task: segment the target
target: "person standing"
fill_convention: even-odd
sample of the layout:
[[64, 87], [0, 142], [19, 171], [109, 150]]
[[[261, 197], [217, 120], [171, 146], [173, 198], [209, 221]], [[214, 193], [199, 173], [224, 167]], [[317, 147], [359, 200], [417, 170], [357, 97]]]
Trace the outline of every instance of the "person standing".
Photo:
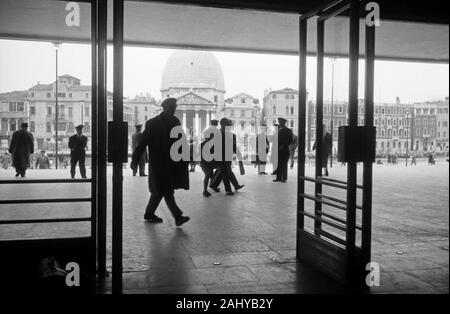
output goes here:
[[292, 142], [293, 138], [293, 134], [291, 129], [287, 128], [286, 125], [287, 120], [282, 117], [278, 118], [279, 123], [278, 136], [278, 162], [276, 174], [276, 178], [273, 182], [286, 182], [287, 178], [289, 157], [289, 146]]
[[[234, 186], [236, 191], [241, 189], [245, 186], [239, 184], [236, 177], [233, 172], [231, 167], [234, 154], [238, 157], [239, 162], [242, 163], [242, 157], [240, 152], [236, 144], [236, 135], [229, 130], [232, 125], [232, 121], [226, 118], [221, 118], [220, 123], [221, 127], [219, 136], [221, 136], [221, 154], [219, 162], [216, 160], [219, 171], [214, 176], [213, 181], [210, 186], [213, 190], [217, 189], [221, 181], [223, 181], [227, 197], [235, 194], [232, 192], [230, 182]], [[219, 142], [218, 140], [215, 144]], [[241, 169], [244, 167], [240, 167]]]
[[37, 157], [35, 165], [36, 170], [37, 169], [50, 169], [50, 162], [48, 156], [45, 155], [45, 150], [41, 150], [41, 154]]
[[[137, 124], [136, 126], [135, 124], [136, 131], [132, 134], [131, 138], [132, 152], [134, 152], [138, 145], [142, 142], [143, 138], [142, 128], [142, 124]], [[139, 160], [138, 166], [139, 170], [139, 176], [147, 176], [145, 173], [145, 163], [148, 162], [148, 157], [147, 150], [145, 149], [140, 159]], [[133, 170], [133, 176], [136, 176], [137, 171]]]
[[28, 123], [22, 123], [21, 129], [13, 133], [9, 149], [9, 152], [12, 156], [12, 165], [16, 170], [16, 177], [20, 176], [25, 178], [26, 170], [30, 165], [30, 154], [34, 154], [34, 141], [33, 136], [28, 130]]
[[208, 190], [208, 186], [210, 182], [212, 182], [214, 175], [214, 169], [218, 166], [214, 160], [209, 161], [204, 157], [208, 155], [213, 157], [214, 151], [213, 146], [208, 152], [205, 145], [211, 141], [216, 133], [211, 132], [211, 133], [204, 134], [207, 136], [201, 144], [199, 153], [201, 158], [200, 165], [201, 168], [204, 173], [203, 188], [202, 195], [206, 197], [212, 196]]
[[[181, 131], [181, 124], [178, 118], [174, 116], [177, 105], [177, 98], [167, 98], [162, 103], [163, 112], [157, 116], [147, 121], [146, 123], [142, 141], [136, 148], [132, 156], [131, 169], [137, 169], [140, 158], [147, 146], [149, 150], [148, 179], [149, 188], [151, 195], [145, 212], [144, 219], [151, 223], [160, 223], [164, 221], [154, 213], [163, 197], [174, 218], [176, 226], [180, 226], [191, 219], [187, 216], [184, 216], [181, 210], [176, 203], [174, 196], [175, 189], [189, 189], [189, 179], [188, 166], [187, 162], [182, 160], [178, 161], [173, 160], [170, 153], [172, 144], [179, 139], [171, 138], [170, 133], [174, 127], [179, 127]], [[186, 142], [184, 146], [188, 146], [184, 134], [181, 134], [181, 140]]]
[[76, 126], [76, 134], [70, 137], [68, 145], [71, 151], [71, 169], [70, 169], [72, 180], [75, 176], [75, 169], [78, 162], [79, 167], [82, 178], [86, 178], [85, 157], [87, 144], [88, 140], [87, 137], [82, 134], [83, 125], [79, 124], [81, 125]]
[[8, 169], [11, 162], [11, 158], [6, 150], [3, 155], [0, 157], [0, 161], [2, 168], [6, 170]]
[[[323, 125], [323, 131], [322, 150], [322, 154], [321, 158], [322, 162], [322, 166], [325, 170], [325, 176], [329, 176], [328, 167], [328, 157], [331, 153], [332, 145], [332, 139], [331, 134], [327, 132], [326, 127], [326, 125]], [[317, 146], [317, 141], [316, 141], [313, 146], [313, 150], [316, 150]]]
[[219, 121], [215, 119], [212, 119], [210, 122], [210, 126], [204, 130], [203, 134], [203, 138], [206, 139], [211, 138], [211, 134], [215, 134], [220, 133], [220, 128], [219, 130], [218, 125]]
[[293, 139], [292, 143], [289, 146], [290, 159], [291, 163], [290, 164], [290, 168], [292, 169], [294, 165], [295, 153], [296, 150], [298, 146], [298, 139], [297, 135], [293, 134]]
[[270, 148], [269, 142], [266, 131], [266, 125], [262, 123], [261, 128], [261, 132], [257, 134], [256, 143], [256, 163], [258, 167], [258, 175], [268, 175], [265, 171], [265, 169], [267, 161], [267, 156], [269, 152], [269, 146]]

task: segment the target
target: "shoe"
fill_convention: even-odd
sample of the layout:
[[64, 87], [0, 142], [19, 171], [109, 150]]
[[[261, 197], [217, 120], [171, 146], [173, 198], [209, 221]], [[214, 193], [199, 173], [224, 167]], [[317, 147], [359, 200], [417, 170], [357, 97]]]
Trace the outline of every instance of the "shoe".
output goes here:
[[138, 176], [142, 177], [146, 177], [148, 175], [145, 174], [143, 174]]
[[175, 223], [177, 227], [180, 226], [190, 220], [190, 217], [186, 216], [181, 216], [175, 220]]
[[208, 197], [212, 195], [211, 193], [207, 191], [203, 191], [202, 195], [203, 193], [203, 196]]
[[133, 173], [133, 176], [136, 176], [136, 173]]
[[144, 215], [144, 219], [151, 223], [162, 223], [163, 221], [163, 219], [155, 215], [151, 216]]
[[217, 193], [220, 192], [220, 188], [215, 187], [211, 187], [210, 185], [210, 187], [213, 191]]
[[281, 180], [282, 183], [286, 183], [286, 180]]
[[274, 182], [280, 182], [281, 180], [276, 179], [274, 180], [272, 181]]
[[16, 173], [15, 177], [19, 177], [19, 173]]
[[235, 187], [235, 191], [237, 191], [243, 188], [245, 186], [243, 185], [237, 185], [239, 186]]
[[263, 175], [267, 175], [267, 173], [265, 172], [261, 172], [258, 174]]
[[234, 193], [230, 191], [225, 193], [227, 194], [225, 195], [229, 196], [233, 196], [234, 194]]

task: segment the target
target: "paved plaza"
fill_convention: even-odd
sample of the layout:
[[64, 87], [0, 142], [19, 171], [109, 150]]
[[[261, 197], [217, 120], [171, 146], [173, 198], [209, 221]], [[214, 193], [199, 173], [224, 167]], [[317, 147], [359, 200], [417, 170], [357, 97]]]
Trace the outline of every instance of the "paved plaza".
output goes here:
[[[258, 176], [253, 166], [246, 166], [246, 175], [237, 178], [245, 187], [232, 197], [214, 193], [209, 199], [201, 195], [202, 173], [199, 167], [191, 176], [191, 190], [176, 192], [177, 203], [192, 220], [178, 229], [163, 200], [157, 212], [165, 221], [161, 224], [148, 224], [143, 219], [144, 209], [148, 200], [147, 178], [131, 176], [131, 170], [124, 168], [124, 293], [280, 293], [343, 292], [344, 288], [311, 268], [295, 261], [296, 217], [296, 168], [290, 171], [288, 183], [272, 183], [273, 176]], [[374, 165], [372, 261], [379, 263], [381, 270], [380, 286], [370, 290], [376, 293], [448, 293], [449, 251], [449, 164], [444, 160], [438, 160], [434, 167], [423, 162], [407, 167], [402, 163], [396, 166]], [[88, 204], [37, 204], [33, 205], [1, 205], [0, 219], [83, 217], [89, 215], [90, 209]], [[61, 184], [1, 186], [0, 199], [76, 197], [89, 197], [89, 184]], [[89, 223], [1, 226], [0, 239], [77, 236], [89, 233]], [[68, 170], [29, 170], [27, 178], [57, 178], [70, 177]], [[108, 198], [108, 263], [110, 266], [111, 244], [111, 194]], [[346, 168], [337, 163], [330, 171], [331, 177], [345, 180]], [[1, 169], [0, 179], [14, 178], [14, 171]], [[344, 191], [325, 190], [328, 194], [345, 198]], [[314, 167], [308, 166], [305, 172], [311, 177], [314, 172]], [[306, 183], [306, 191], [313, 193], [313, 183]], [[110, 292], [110, 279], [107, 279], [104, 289]], [[310, 209], [313, 202], [304, 201]], [[311, 221], [306, 221], [306, 226], [312, 226]], [[109, 180], [108, 191], [112, 187]]]

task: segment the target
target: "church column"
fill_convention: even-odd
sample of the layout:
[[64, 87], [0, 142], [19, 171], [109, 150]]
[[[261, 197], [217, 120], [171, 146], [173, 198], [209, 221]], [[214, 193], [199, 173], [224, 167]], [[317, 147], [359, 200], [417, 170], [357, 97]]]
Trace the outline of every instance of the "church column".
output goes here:
[[200, 134], [199, 125], [199, 114], [197, 109], [195, 112], [194, 124], [195, 130], [195, 135], [196, 135]]
[[187, 128], [186, 123], [186, 112], [187, 111], [183, 110], [182, 115], [182, 122], [183, 130], [186, 131], [186, 126]]
[[206, 126], [207, 128], [210, 124], [211, 117], [211, 113], [209, 109], [206, 113]]

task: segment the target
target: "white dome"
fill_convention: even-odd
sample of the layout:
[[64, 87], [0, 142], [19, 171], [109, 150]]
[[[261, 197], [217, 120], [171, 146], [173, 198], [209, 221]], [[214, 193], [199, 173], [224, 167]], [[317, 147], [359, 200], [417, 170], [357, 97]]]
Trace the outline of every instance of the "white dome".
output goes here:
[[217, 59], [212, 53], [206, 51], [188, 50], [183, 51], [175, 51], [169, 58], [164, 68], [162, 77], [161, 90], [166, 90], [170, 88], [181, 88], [185, 87], [190, 88], [212, 88], [225, 92], [224, 79], [220, 64]]

